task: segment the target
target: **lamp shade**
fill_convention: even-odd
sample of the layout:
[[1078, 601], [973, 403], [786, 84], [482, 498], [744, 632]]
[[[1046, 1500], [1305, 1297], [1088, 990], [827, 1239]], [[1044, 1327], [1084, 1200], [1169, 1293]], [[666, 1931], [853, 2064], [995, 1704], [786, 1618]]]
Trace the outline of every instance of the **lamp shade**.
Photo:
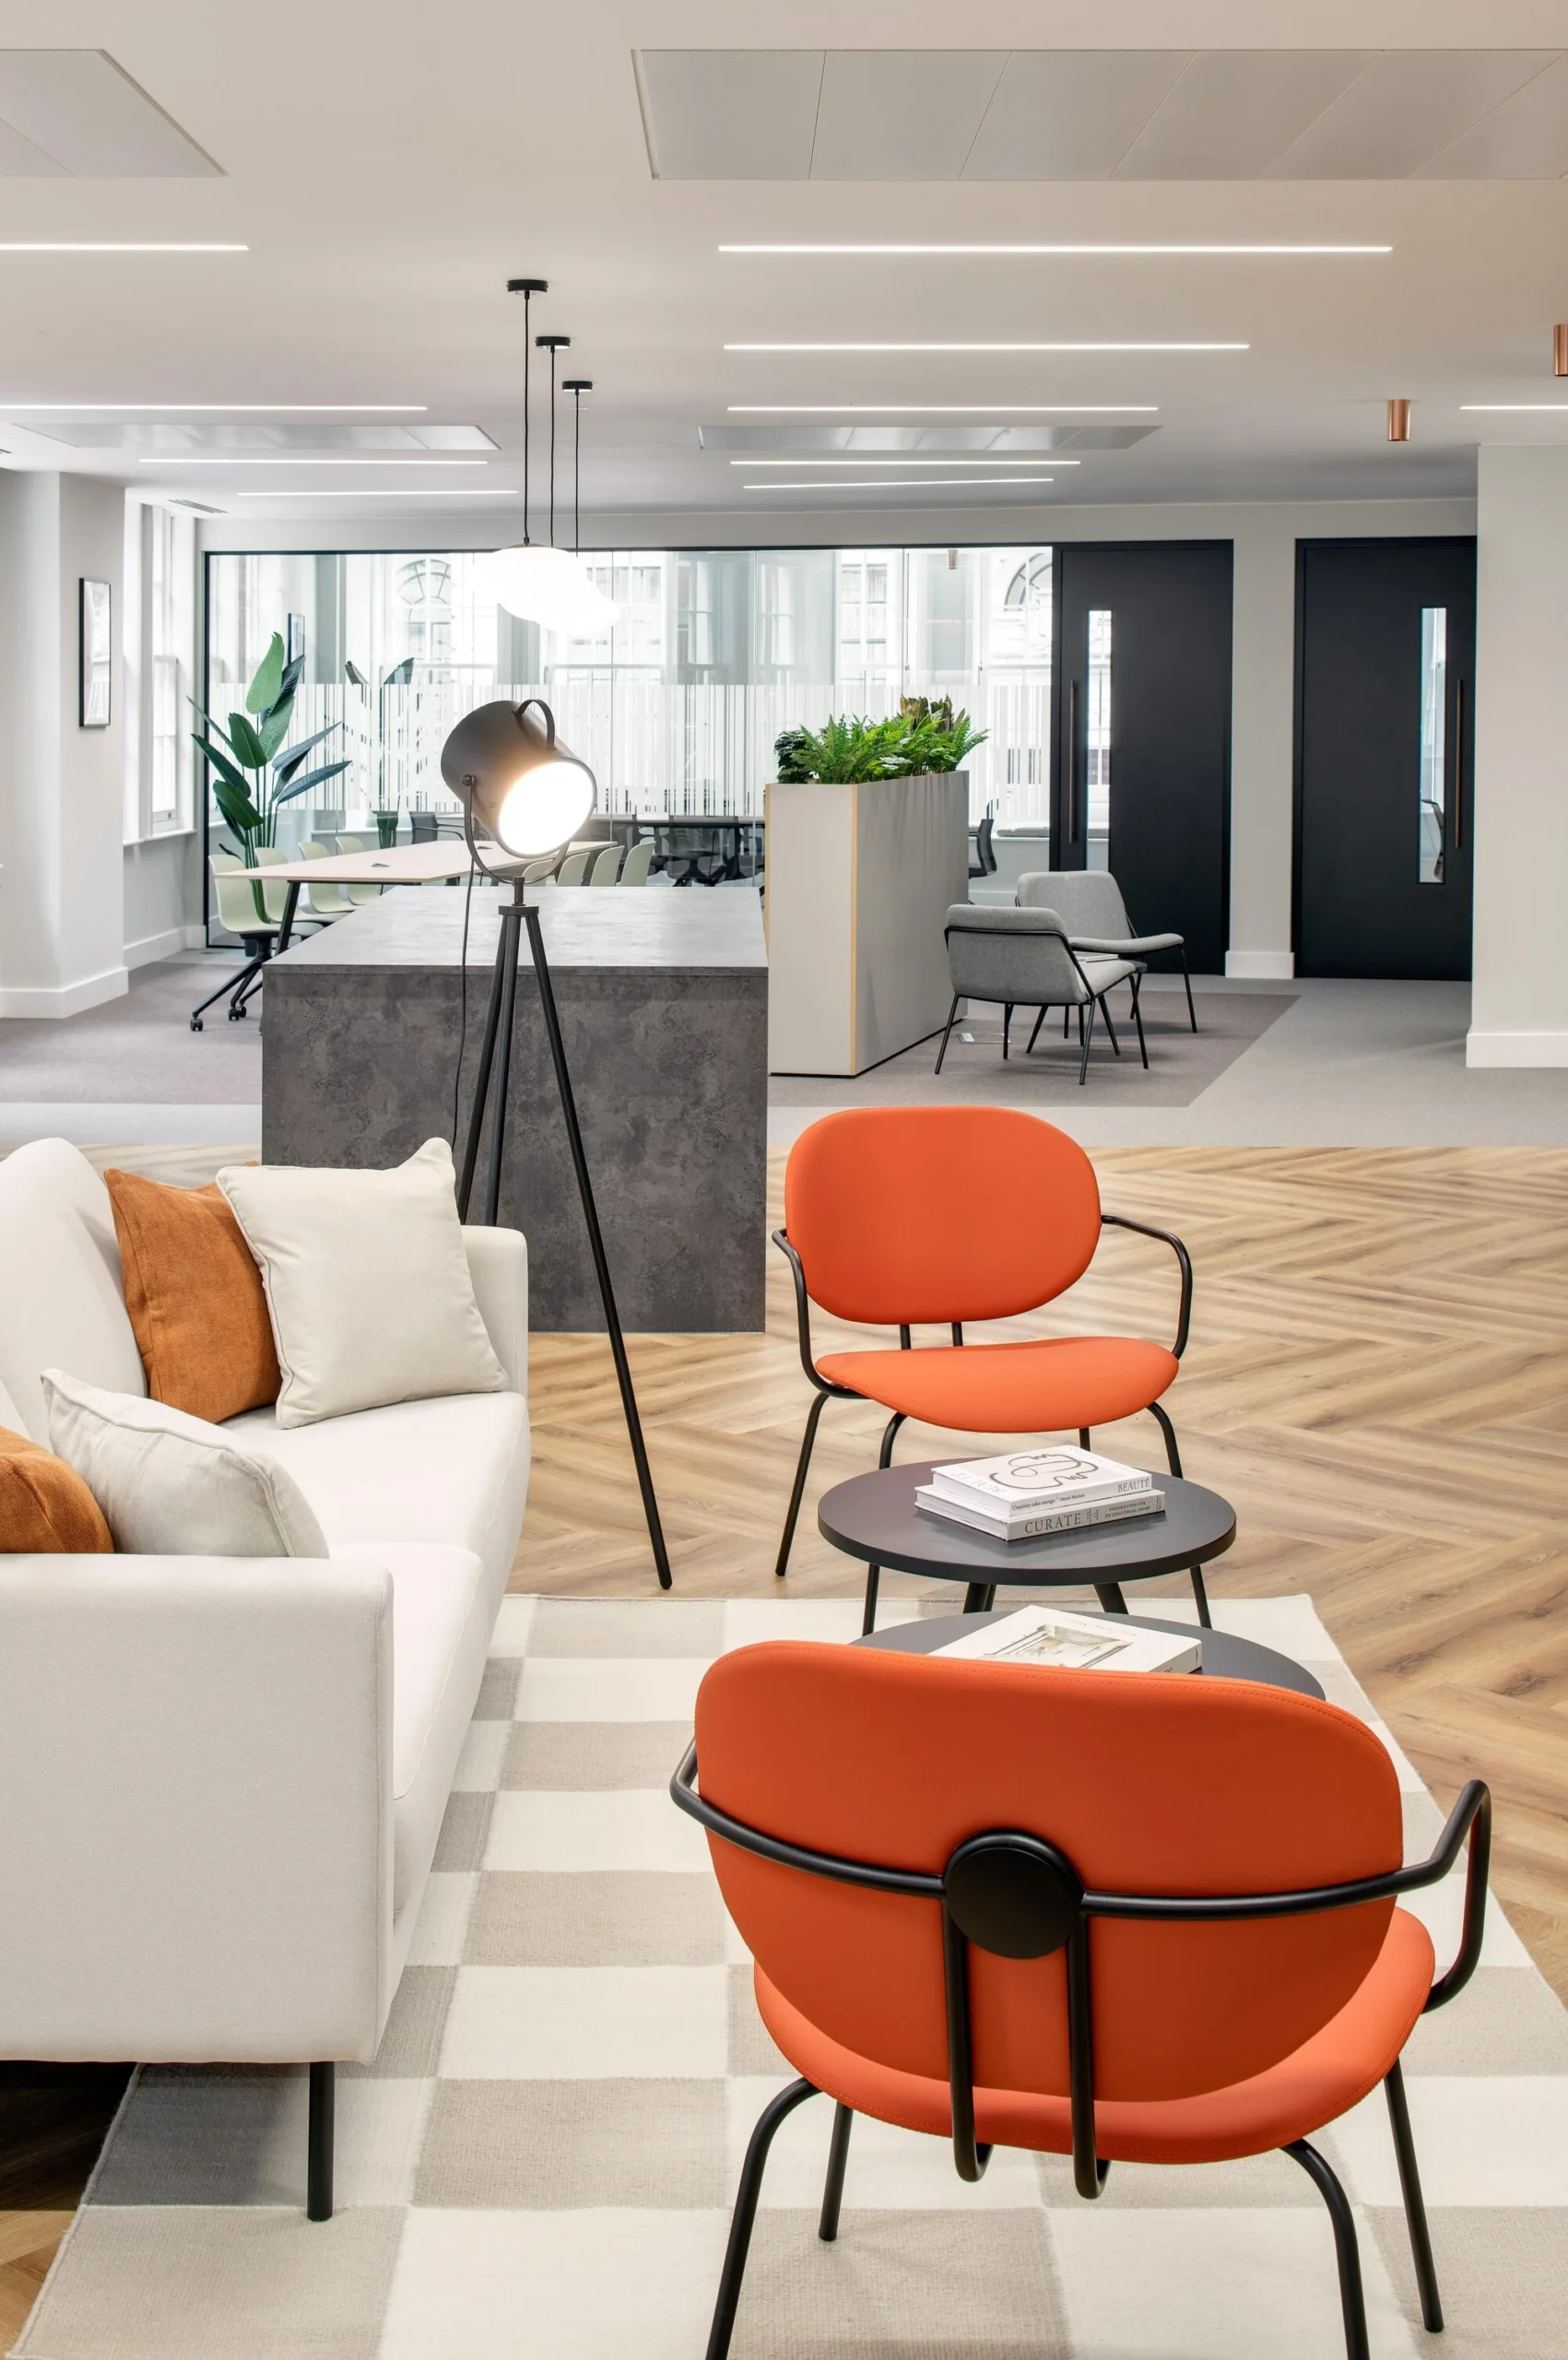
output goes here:
[[516, 617], [571, 636], [593, 637], [612, 628], [618, 620], [616, 605], [592, 582], [581, 560], [564, 549], [530, 544], [490, 551], [480, 558], [475, 578], [479, 593]]
[[596, 785], [592, 771], [557, 738], [553, 712], [539, 699], [528, 699], [518, 704], [501, 700], [477, 708], [456, 724], [442, 748], [442, 771], [445, 784], [466, 807], [473, 822], [487, 831], [503, 851], [519, 858], [536, 857], [564, 845], [587, 819], [595, 801]]

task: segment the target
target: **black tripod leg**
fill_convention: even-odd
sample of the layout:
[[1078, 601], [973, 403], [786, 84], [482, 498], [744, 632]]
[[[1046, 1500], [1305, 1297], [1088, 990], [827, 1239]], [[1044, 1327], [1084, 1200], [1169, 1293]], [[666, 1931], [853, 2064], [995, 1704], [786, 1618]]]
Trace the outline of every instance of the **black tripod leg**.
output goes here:
[[501, 968], [501, 997], [496, 1045], [498, 1068], [491, 1097], [491, 1135], [485, 1202], [485, 1222], [493, 1227], [498, 1221], [503, 1162], [511, 1058], [513, 1035], [519, 940], [515, 911], [504, 910], [501, 916], [502, 941], [510, 950]]
[[456, 1198], [460, 1221], [466, 1221], [481, 1138], [500, 1019], [503, 975], [508, 957], [508, 931], [503, 912], [492, 977], [491, 988], [475, 1085], [475, 1092]]
[[576, 1110], [560, 1026], [536, 907], [529, 904], [520, 913], [527, 926], [531, 950], [566, 1129], [603, 1307], [660, 1587], [670, 1588], [672, 1576], [653, 1481]]

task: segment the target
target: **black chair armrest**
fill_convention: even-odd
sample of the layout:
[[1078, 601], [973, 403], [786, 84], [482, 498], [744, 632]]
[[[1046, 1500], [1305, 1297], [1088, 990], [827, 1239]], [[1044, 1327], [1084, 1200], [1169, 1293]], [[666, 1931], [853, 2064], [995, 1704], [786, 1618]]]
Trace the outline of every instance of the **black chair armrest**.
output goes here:
[[1181, 1274], [1181, 1295], [1176, 1335], [1172, 1349], [1174, 1357], [1181, 1360], [1189, 1339], [1193, 1291], [1193, 1269], [1190, 1256], [1183, 1242], [1174, 1234], [1151, 1224], [1102, 1210], [1102, 1226], [1114, 1226], [1139, 1233], [1168, 1245], [1176, 1256]]
[[1459, 1945], [1453, 1964], [1432, 1985], [1422, 2012], [1443, 2006], [1467, 1986], [1479, 1962], [1483, 1940], [1491, 1846], [1491, 1808], [1489, 1789], [1482, 1781], [1471, 1780], [1464, 1788], [1445, 1825], [1432, 1858], [1442, 1864], [1439, 1873], [1445, 1874], [1456, 1857], [1461, 1841], [1468, 1835], [1465, 1905]]

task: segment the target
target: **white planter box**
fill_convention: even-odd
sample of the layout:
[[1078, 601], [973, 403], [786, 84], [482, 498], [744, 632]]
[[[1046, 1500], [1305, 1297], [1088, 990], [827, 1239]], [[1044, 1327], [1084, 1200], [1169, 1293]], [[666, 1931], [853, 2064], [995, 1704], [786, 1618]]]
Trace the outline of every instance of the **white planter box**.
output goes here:
[[845, 1077], [863, 1071], [941, 1030], [951, 997], [943, 926], [949, 905], [968, 900], [968, 778], [961, 772], [850, 784], [772, 784], [766, 788], [767, 837], [766, 911], [770, 973], [770, 1071]]

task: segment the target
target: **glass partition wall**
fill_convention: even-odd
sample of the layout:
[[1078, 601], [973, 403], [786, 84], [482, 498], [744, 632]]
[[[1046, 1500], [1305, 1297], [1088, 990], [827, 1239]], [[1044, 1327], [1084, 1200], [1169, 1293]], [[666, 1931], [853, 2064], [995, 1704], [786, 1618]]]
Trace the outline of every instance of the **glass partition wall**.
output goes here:
[[584, 564], [619, 610], [614, 629], [581, 639], [517, 620], [481, 594], [479, 560], [469, 552], [209, 553], [207, 558], [206, 706], [220, 717], [236, 709], [274, 631], [307, 658], [291, 737], [336, 728], [318, 759], [348, 758], [348, 772], [280, 814], [279, 841], [289, 846], [323, 830], [392, 830], [395, 815], [430, 813], [450, 827], [457, 809], [440, 780], [440, 750], [455, 720], [495, 697], [544, 696], [563, 737], [595, 770], [604, 810], [652, 818], [760, 813], [780, 732], [843, 712], [883, 717], [906, 695], [948, 696], [990, 736], [968, 761], [973, 818], [992, 808], [997, 824], [1045, 833], [1048, 821], [1053, 562], [1049, 548], [643, 550], [584, 553]]

